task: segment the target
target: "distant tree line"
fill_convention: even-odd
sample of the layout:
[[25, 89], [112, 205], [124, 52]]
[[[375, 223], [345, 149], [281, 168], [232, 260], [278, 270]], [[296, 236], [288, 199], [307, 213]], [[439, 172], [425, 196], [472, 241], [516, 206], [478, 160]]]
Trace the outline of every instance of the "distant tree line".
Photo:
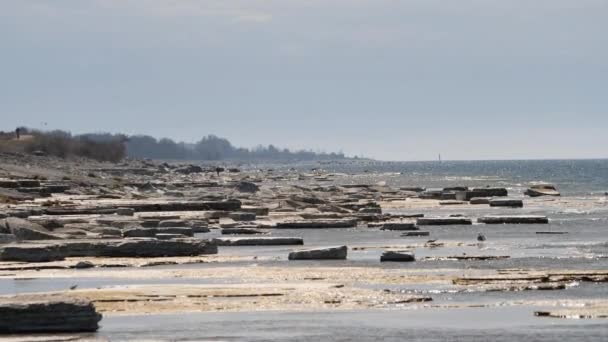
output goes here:
[[25, 152], [37, 152], [61, 157], [76, 156], [86, 157], [102, 161], [118, 161], [126, 157], [175, 160], [207, 160], [211, 161], [226, 160], [251, 161], [299, 161], [322, 160], [336, 160], [346, 158], [343, 153], [331, 153], [307, 151], [303, 150], [293, 151], [278, 148], [272, 145], [264, 146], [260, 145], [252, 149], [235, 147], [226, 139], [211, 135], [206, 136], [196, 143], [192, 144], [177, 142], [167, 138], [158, 139], [147, 135], [139, 135], [129, 136], [122, 134], [96, 133], [73, 135], [69, 132], [59, 130], [45, 131], [20, 127], [22, 139], [16, 139], [16, 132], [0, 132], [0, 151], [5, 150], [10, 146], [12, 150], [19, 149]]
[[264, 146], [258, 146], [252, 149], [235, 147], [226, 139], [211, 135], [204, 137], [199, 141], [193, 144], [179, 143], [167, 138], [157, 139], [153, 137], [144, 135], [138, 135], [134, 136], [129, 136], [125, 144], [128, 156], [133, 157], [159, 159], [206, 160], [231, 160], [250, 161], [257, 160], [280, 161], [307, 160], [330, 160], [345, 159], [344, 153], [331, 153], [307, 151], [291, 151], [287, 149], [281, 149], [272, 145]]
[[96, 139], [95, 136], [83, 135], [73, 135], [68, 132], [59, 130], [49, 131], [44, 131], [31, 129], [24, 127], [19, 127], [19, 136], [16, 132], [0, 132], [0, 151], [37, 153], [56, 156], [64, 158], [72, 156], [77, 156], [89, 158], [101, 161], [109, 161], [116, 162], [122, 160], [126, 155], [125, 136], [119, 135], [115, 135], [110, 138], [100, 139]]

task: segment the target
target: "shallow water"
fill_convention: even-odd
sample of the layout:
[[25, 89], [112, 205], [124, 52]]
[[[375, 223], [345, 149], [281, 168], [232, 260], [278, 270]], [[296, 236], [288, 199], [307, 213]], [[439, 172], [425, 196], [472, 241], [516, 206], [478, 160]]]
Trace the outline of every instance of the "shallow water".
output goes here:
[[608, 334], [608, 326], [604, 320], [565, 320], [534, 317], [533, 311], [540, 308], [526, 307], [501, 307], [493, 308], [434, 309], [416, 310], [385, 310], [326, 312], [259, 312], [190, 314], [122, 317], [107, 317], [99, 334], [114, 341], [140, 339], [183, 341], [330, 341], [468, 341], [554, 341], [559, 340], [604, 342]]

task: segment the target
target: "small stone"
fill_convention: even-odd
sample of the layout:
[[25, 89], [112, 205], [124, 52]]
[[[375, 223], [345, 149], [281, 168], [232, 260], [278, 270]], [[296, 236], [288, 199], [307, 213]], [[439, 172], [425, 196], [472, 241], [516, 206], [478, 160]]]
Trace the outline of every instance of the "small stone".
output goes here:
[[80, 261], [73, 267], [76, 269], [83, 269], [92, 268], [96, 266], [92, 263], [93, 262], [88, 261]]

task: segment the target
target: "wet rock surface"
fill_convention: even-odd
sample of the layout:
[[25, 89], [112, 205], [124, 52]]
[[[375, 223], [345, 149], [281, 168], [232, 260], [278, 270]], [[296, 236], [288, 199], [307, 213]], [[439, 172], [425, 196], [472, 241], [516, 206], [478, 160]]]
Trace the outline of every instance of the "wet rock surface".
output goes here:
[[[529, 180], [507, 180], [492, 176], [467, 175], [456, 180], [445, 175], [432, 179], [423, 173], [411, 179], [409, 169], [380, 173], [370, 164], [366, 173], [348, 165], [320, 164], [308, 169], [237, 165], [217, 174], [214, 165], [204, 165], [200, 173], [188, 164], [130, 160], [120, 164], [93, 165], [89, 162], [54, 161], [48, 157], [45, 163], [57, 163], [53, 173], [44, 173], [47, 166], [28, 160], [32, 167], [26, 169], [22, 160], [6, 170], [6, 163], [0, 163], [0, 204], [0, 218], [21, 218], [20, 225], [28, 228], [19, 241], [9, 226], [0, 221], [0, 285], [0, 289], [22, 289], [56, 291], [93, 302], [104, 315], [176, 313], [188, 311], [270, 311], [329, 310], [381, 308], [423, 310], [429, 308], [478, 307], [481, 312], [491, 306], [525, 306], [531, 320], [536, 310], [549, 317], [573, 317], [545, 307], [553, 305], [563, 310], [590, 306], [605, 287], [605, 232], [598, 227], [606, 218], [604, 187], [598, 196], [569, 196], [565, 187], [563, 196], [523, 197]], [[491, 206], [513, 200], [526, 206]], [[379, 262], [410, 258], [409, 251], [417, 262]], [[541, 231], [525, 225], [534, 223], [546, 224]], [[425, 230], [392, 231], [419, 226]], [[579, 313], [582, 319], [603, 316]], [[311, 260], [307, 262], [293, 262], [286, 259]], [[328, 249], [324, 246], [344, 246]]]
[[89, 301], [77, 299], [59, 295], [20, 295], [11, 297], [0, 297], [0, 334], [17, 333], [38, 333], [61, 332], [95, 332], [99, 327], [98, 323], [102, 317], [96, 311], [94, 305]]
[[289, 253], [288, 258], [290, 260], [317, 260], [340, 259], [347, 259], [347, 254], [348, 248], [345, 246], [338, 247], [332, 247], [319, 249], [315, 249], [296, 251]]

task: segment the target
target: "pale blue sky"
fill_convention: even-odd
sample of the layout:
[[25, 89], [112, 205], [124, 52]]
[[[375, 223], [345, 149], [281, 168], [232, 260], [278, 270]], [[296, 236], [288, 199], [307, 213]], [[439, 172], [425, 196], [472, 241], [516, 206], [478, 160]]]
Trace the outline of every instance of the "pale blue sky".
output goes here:
[[440, 151], [446, 159], [583, 158], [608, 157], [608, 1], [592, 0], [339, 0], [44, 0], [0, 0], [0, 129], [12, 129], [18, 125], [66, 129], [76, 133], [95, 131], [141, 133], [193, 142], [210, 133], [226, 137], [236, 145], [249, 146], [272, 143], [281, 147], [322, 149], [391, 160], [434, 160]]

